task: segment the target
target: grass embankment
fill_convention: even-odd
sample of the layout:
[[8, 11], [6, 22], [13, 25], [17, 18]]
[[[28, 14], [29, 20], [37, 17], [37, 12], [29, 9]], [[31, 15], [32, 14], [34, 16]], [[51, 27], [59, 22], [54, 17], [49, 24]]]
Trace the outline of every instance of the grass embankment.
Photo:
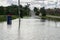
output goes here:
[[41, 16], [41, 18], [45, 18], [49, 20], [60, 21], [60, 16], [56, 16], [49, 15], [45, 16]]
[[[7, 20], [7, 16], [5, 15], [0, 15], [0, 22], [6, 21]], [[18, 18], [18, 15], [13, 15], [12, 18], [12, 20]]]

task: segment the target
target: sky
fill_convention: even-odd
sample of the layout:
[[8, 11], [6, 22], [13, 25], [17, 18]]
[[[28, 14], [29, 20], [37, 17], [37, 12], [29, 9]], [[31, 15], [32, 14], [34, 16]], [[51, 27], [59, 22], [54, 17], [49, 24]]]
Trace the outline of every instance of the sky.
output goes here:
[[[23, 6], [27, 4], [28, 3], [23, 3], [26, 2], [30, 2], [29, 5], [30, 3], [30, 8], [37, 7], [39, 8], [40, 7], [46, 6], [44, 7], [48, 8], [52, 8], [56, 7], [56, 3], [58, 8], [59, 6], [60, 8], [60, 1], [58, 0], [58, 2], [57, 4], [57, 0], [44, 0], [44, 4], [43, 5], [43, 0], [20, 0], [21, 3], [19, 3], [23, 5]], [[17, 4], [18, 6], [18, 0], [0, 0], [0, 6], [7, 6], [13, 4]]]

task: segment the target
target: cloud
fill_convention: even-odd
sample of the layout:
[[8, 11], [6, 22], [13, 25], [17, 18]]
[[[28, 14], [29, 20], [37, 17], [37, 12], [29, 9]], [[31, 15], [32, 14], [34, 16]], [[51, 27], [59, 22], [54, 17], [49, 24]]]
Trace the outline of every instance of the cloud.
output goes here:
[[7, 3], [12, 4], [13, 2], [13, 0], [7, 0]]
[[[36, 7], [42, 7], [43, 5], [43, 1], [31, 0], [20, 0], [20, 2], [32, 2], [30, 3], [31, 5], [30, 6], [31, 8], [35, 6]], [[18, 4], [18, 0], [0, 0], [0, 6], [7, 6], [13, 4]], [[45, 4], [46, 8], [51, 7], [55, 7], [56, 4], [55, 4], [57, 0], [45, 0], [44, 3], [45, 1], [44, 6]], [[28, 4], [26, 3], [20, 3], [23, 5]], [[58, 6], [60, 6], [60, 0], [58, 3]]]
[[8, 5], [7, 0], [0, 0], [0, 6], [8, 6], [9, 4]]

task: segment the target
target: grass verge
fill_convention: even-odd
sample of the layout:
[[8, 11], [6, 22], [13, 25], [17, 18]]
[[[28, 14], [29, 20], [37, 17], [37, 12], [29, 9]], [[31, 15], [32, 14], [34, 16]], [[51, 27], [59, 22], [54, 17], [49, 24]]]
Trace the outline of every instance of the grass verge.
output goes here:
[[[0, 15], [0, 22], [8, 21], [7, 20], [7, 16], [5, 15]], [[12, 15], [12, 20], [18, 18], [18, 15]]]
[[41, 16], [41, 18], [44, 18], [48, 20], [59, 21], [60, 21], [60, 18], [56, 17], [45, 16]]

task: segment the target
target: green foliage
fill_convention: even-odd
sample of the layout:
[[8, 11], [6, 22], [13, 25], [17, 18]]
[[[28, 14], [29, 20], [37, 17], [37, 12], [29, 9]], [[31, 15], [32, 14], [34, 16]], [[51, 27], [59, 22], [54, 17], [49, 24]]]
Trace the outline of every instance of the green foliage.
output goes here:
[[47, 15], [51, 15], [60, 16], [60, 8], [56, 8], [52, 9], [48, 8], [47, 10], [46, 8]]
[[46, 11], [44, 7], [43, 6], [40, 10], [40, 11], [42, 15], [42, 16], [46, 16]]
[[3, 14], [4, 14], [4, 7], [2, 6], [0, 6], [0, 15]]
[[[0, 22], [7, 21], [7, 16], [5, 15], [0, 15]], [[14, 19], [18, 18], [18, 15], [12, 15], [12, 19]]]
[[34, 9], [33, 9], [36, 15], [40, 15], [38, 14], [40, 13], [38, 8], [34, 7]]
[[[16, 5], [12, 5], [10, 6], [4, 7], [0, 6], [0, 15], [6, 15], [10, 13], [13, 15], [19, 15], [18, 10], [18, 6]], [[25, 16], [29, 15], [30, 9], [29, 10], [29, 5], [26, 5], [24, 8], [21, 4], [20, 7], [20, 14], [21, 16]]]
[[24, 16], [28, 16], [30, 12], [29, 6], [27, 4], [24, 8]]
[[38, 10], [38, 8], [34, 7], [34, 12], [37, 12]]
[[12, 6], [8, 6], [6, 9], [6, 14], [9, 14], [9, 12], [13, 15], [18, 15], [18, 6], [16, 5], [10, 5]]

